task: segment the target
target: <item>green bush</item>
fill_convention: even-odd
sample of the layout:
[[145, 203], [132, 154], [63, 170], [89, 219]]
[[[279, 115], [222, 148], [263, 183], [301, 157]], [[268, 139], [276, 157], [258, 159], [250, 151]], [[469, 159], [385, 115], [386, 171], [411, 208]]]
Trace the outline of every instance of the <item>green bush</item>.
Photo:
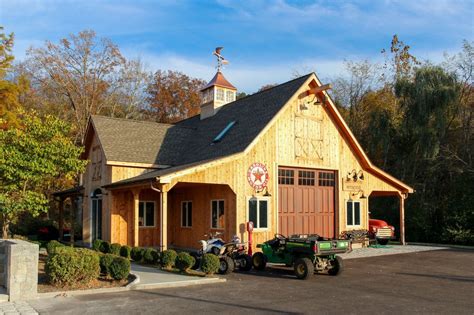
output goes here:
[[175, 262], [177, 257], [177, 255], [176, 251], [172, 250], [166, 250], [162, 252], [161, 257], [161, 263], [164, 268], [168, 268], [168, 269], [174, 266], [175, 266]]
[[120, 252], [120, 256], [121, 256], [125, 258], [130, 259], [131, 257], [131, 247], [126, 245], [125, 245], [121, 247]]
[[185, 252], [182, 252], [178, 254], [175, 262], [176, 267], [181, 271], [186, 271], [194, 265], [196, 261], [194, 257], [193, 257], [189, 254]]
[[48, 242], [46, 246], [47, 251], [48, 255], [53, 255], [56, 249], [56, 248], [61, 247], [66, 247], [63, 244], [55, 240], [51, 240], [53, 241]]
[[123, 257], [117, 256], [115, 256], [112, 262], [109, 267], [109, 271], [111, 276], [116, 280], [122, 280], [127, 278], [130, 272], [130, 267], [131, 265], [129, 260]]
[[206, 273], [207, 274], [212, 274], [216, 273], [219, 269], [220, 264], [219, 257], [215, 255], [211, 254], [204, 254], [202, 258], [202, 263], [201, 267], [202, 271]]
[[143, 250], [143, 260], [144, 262], [149, 264], [158, 263], [159, 261], [159, 252], [156, 250], [152, 248], [148, 248]]
[[103, 253], [110, 253], [110, 246], [111, 246], [109, 242], [103, 241], [102, 242], [100, 247], [100, 251]]
[[135, 262], [139, 262], [142, 261], [144, 250], [142, 248], [138, 247], [133, 247], [131, 250], [131, 257]]
[[96, 251], [101, 251], [101, 248], [103, 241], [99, 239], [97, 239], [93, 241], [92, 245], [92, 249]]
[[104, 255], [100, 255], [100, 269], [102, 274], [110, 275], [110, 266], [113, 261], [115, 257], [115, 255], [109, 254], [102, 254]]
[[88, 284], [91, 280], [98, 278], [100, 273], [100, 261], [99, 254], [89, 249], [77, 249], [70, 247], [58, 247], [58, 250], [48, 257], [45, 268], [46, 273], [48, 276], [51, 283], [55, 285], [68, 285], [78, 283]]
[[110, 245], [110, 252], [111, 254], [119, 256], [120, 255], [121, 245], [117, 243], [114, 243]]

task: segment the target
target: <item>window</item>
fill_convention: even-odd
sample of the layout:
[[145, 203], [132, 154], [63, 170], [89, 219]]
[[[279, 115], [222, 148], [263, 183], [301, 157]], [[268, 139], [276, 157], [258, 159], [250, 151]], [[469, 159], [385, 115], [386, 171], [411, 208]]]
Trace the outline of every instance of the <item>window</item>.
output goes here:
[[139, 226], [146, 227], [154, 227], [155, 225], [155, 202], [151, 201], [140, 201], [139, 204]]
[[224, 101], [224, 90], [220, 88], [217, 88], [216, 91], [216, 100]]
[[220, 142], [222, 139], [227, 133], [234, 125], [236, 122], [237, 121], [232, 121], [214, 138], [213, 143], [215, 143]]
[[279, 169], [278, 172], [278, 182], [279, 184], [288, 185], [293, 185], [294, 183], [294, 170], [283, 169]]
[[254, 225], [254, 228], [259, 229], [263, 229], [268, 228], [268, 200], [264, 199], [250, 198], [248, 205], [248, 215], [249, 221], [252, 221]]
[[298, 174], [298, 185], [310, 186], [314, 186], [315, 184], [315, 172], [313, 171], [299, 171]]
[[319, 186], [335, 186], [335, 174], [332, 172], [319, 172]]
[[192, 202], [190, 201], [183, 201], [181, 204], [181, 226], [184, 227], [192, 227]]
[[211, 228], [218, 229], [223, 229], [224, 227], [224, 200], [212, 200], [211, 203]]
[[347, 226], [360, 226], [360, 202], [358, 201], [353, 201], [349, 200], [346, 204], [347, 218]]
[[227, 102], [231, 102], [235, 100], [235, 92], [231, 91], [226, 91], [226, 100]]

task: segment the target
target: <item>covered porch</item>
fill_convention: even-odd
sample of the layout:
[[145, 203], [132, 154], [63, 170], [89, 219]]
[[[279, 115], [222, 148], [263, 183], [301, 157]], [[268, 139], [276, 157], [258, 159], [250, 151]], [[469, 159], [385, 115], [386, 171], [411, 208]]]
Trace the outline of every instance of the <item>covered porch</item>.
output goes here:
[[222, 232], [224, 238], [230, 239], [236, 232], [236, 195], [228, 185], [224, 185], [197, 183], [185, 183], [181, 182], [171, 187], [167, 184], [149, 183], [124, 187], [109, 188], [111, 197], [110, 218], [110, 239], [112, 243], [126, 244], [130, 246], [155, 247], [164, 250], [168, 248], [195, 249], [199, 247], [198, 241], [204, 238], [204, 234], [211, 232]]

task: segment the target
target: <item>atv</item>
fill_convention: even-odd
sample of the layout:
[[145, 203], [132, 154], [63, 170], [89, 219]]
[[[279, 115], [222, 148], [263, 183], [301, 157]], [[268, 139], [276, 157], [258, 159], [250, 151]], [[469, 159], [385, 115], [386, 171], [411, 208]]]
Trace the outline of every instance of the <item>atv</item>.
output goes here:
[[245, 244], [241, 243], [239, 239], [233, 239], [233, 241], [222, 246], [219, 256], [220, 261], [219, 274], [227, 274], [233, 272], [235, 268], [239, 268], [239, 270], [245, 271], [249, 271], [252, 267], [252, 260], [251, 256], [247, 254], [247, 252]]
[[267, 263], [280, 264], [284, 264], [289, 267], [293, 267], [295, 274], [298, 279], [307, 279], [316, 272], [326, 272], [330, 275], [337, 275], [341, 273], [343, 268], [343, 259], [335, 254], [345, 253], [351, 251], [351, 240], [327, 239], [323, 238], [316, 234], [308, 235], [293, 235], [288, 238], [277, 233], [274, 238], [262, 244], [258, 244], [256, 248], [261, 248], [262, 252], [258, 252], [253, 255], [252, 260], [253, 267], [257, 270], [264, 270]]

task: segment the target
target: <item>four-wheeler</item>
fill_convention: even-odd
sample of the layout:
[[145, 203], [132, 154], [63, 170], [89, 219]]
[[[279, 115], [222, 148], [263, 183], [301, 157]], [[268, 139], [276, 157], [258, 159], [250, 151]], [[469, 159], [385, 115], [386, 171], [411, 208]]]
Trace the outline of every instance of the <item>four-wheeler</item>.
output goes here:
[[389, 241], [389, 240], [394, 238], [395, 237], [394, 232], [395, 232], [395, 228], [387, 223], [386, 221], [375, 219], [369, 219], [369, 226], [368, 235], [369, 239], [375, 239], [379, 245], [386, 245]]
[[247, 254], [247, 249], [245, 244], [240, 242], [240, 238], [238, 236], [234, 236], [231, 242], [224, 244], [219, 254], [220, 262], [219, 273], [223, 274], [227, 274], [233, 272], [236, 267], [243, 271], [249, 271], [252, 267], [252, 260], [251, 256]]
[[262, 244], [258, 244], [256, 248], [261, 248], [262, 252], [255, 253], [252, 258], [252, 264], [256, 270], [264, 270], [267, 263], [284, 264], [287, 266], [293, 266], [295, 274], [298, 279], [307, 279], [316, 272], [321, 272], [326, 271], [331, 275], [336, 275], [341, 273], [343, 268], [343, 259], [335, 254], [345, 253], [351, 251], [351, 241], [339, 239], [325, 239], [316, 234], [308, 235], [294, 235], [288, 238], [277, 233], [274, 238]]

